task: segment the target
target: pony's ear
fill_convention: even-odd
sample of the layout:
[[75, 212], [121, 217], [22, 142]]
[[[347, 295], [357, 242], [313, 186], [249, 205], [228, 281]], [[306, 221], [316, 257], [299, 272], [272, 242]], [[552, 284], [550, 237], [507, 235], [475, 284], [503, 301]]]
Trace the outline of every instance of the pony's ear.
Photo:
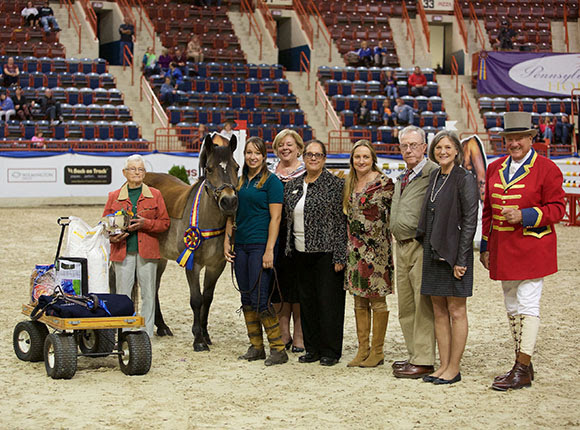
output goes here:
[[201, 169], [205, 169], [207, 161], [207, 158], [212, 151], [214, 146], [213, 141], [211, 135], [211, 133], [209, 133], [205, 136], [201, 151], [200, 152], [199, 165]]
[[232, 153], [234, 153], [237, 147], [237, 138], [235, 134], [233, 134], [230, 139], [229, 144], [230, 149]]

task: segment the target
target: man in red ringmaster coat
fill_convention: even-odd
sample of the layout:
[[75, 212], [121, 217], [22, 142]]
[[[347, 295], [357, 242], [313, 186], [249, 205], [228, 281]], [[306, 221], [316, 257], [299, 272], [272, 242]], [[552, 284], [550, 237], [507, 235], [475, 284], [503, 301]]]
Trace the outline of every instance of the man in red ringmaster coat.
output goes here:
[[502, 281], [505, 304], [515, 344], [516, 362], [509, 372], [494, 379], [492, 389], [502, 391], [530, 386], [534, 371], [531, 362], [539, 326], [539, 308], [544, 276], [557, 272], [557, 247], [555, 225], [565, 214], [564, 192], [562, 188], [563, 176], [559, 168], [550, 160], [537, 154], [532, 147], [533, 138], [538, 131], [531, 128], [531, 114], [526, 112], [507, 112], [504, 117], [505, 128], [501, 134], [505, 139], [508, 155], [491, 163], [486, 174], [486, 185], [482, 221], [482, 236], [480, 260], [489, 271], [492, 279]]

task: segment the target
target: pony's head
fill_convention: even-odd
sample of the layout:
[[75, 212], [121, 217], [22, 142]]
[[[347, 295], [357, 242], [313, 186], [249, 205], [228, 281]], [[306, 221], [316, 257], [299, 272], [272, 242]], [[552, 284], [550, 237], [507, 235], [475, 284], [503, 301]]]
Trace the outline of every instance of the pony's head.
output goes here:
[[206, 180], [206, 186], [208, 190], [212, 192], [221, 211], [227, 216], [234, 216], [238, 205], [238, 201], [235, 189], [235, 185], [237, 181], [237, 174], [239, 167], [233, 157], [237, 144], [237, 139], [234, 134], [229, 140], [217, 133], [212, 133], [205, 136], [200, 155], [199, 165]]

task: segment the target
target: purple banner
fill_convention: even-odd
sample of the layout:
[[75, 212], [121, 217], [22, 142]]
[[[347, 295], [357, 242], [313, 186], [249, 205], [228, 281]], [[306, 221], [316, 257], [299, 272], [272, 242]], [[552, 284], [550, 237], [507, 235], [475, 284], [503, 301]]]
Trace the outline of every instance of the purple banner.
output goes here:
[[580, 54], [515, 52], [497, 52], [481, 51], [478, 73], [478, 94], [529, 96], [560, 97], [571, 96], [572, 88], [580, 88]]

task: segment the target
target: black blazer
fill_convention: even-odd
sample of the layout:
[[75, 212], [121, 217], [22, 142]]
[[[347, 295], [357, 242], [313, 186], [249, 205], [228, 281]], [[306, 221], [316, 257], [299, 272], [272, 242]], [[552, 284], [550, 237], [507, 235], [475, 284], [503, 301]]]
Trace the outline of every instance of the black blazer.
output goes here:
[[[432, 249], [449, 263], [452, 268], [456, 265], [467, 267], [468, 256], [473, 250], [473, 239], [476, 231], [479, 200], [477, 184], [474, 176], [463, 168], [458, 166], [454, 166], [446, 183], [439, 193], [435, 202], [433, 226], [430, 242]], [[430, 181], [424, 201], [417, 231], [417, 239], [422, 240], [426, 230], [427, 207], [437, 175], [440, 169], [436, 169], [430, 173]]]

